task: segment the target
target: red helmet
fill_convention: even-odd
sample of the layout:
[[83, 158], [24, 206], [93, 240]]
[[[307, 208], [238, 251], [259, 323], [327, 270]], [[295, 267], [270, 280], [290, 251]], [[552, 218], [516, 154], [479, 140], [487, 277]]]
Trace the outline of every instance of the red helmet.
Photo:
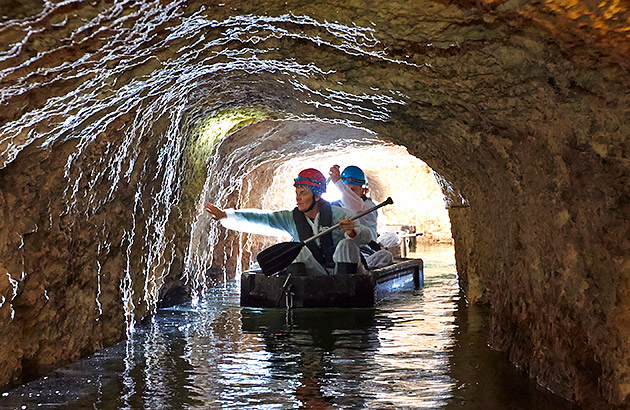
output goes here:
[[326, 191], [326, 179], [322, 173], [316, 169], [312, 168], [308, 168], [301, 171], [296, 179], [294, 179], [294, 186], [302, 185], [306, 185], [310, 187], [314, 194], [319, 195]]

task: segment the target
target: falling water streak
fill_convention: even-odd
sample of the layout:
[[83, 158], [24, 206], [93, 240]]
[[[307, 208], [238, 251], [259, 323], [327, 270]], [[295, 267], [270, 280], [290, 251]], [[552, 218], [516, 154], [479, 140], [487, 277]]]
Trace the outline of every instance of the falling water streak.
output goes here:
[[[146, 256], [143, 256], [144, 266], [145, 286], [144, 299], [149, 309], [154, 310], [157, 305], [158, 292], [164, 273], [169, 267], [172, 260], [166, 261], [160, 261], [164, 256], [162, 251], [171, 238], [165, 237], [165, 228], [169, 216], [168, 211], [160, 214], [160, 210], [165, 209], [169, 211], [178, 198], [174, 194], [179, 188], [179, 179], [177, 175], [176, 164], [180, 157], [182, 139], [173, 137], [177, 131], [176, 127], [179, 122], [172, 118], [171, 126], [167, 132], [166, 138], [169, 143], [162, 145], [158, 160], [158, 168], [156, 173], [164, 172], [164, 181], [161, 185], [162, 189], [156, 194], [152, 195], [160, 206], [156, 206], [150, 209], [150, 214], [147, 225], [147, 234], [144, 239], [144, 243], [149, 248]], [[112, 181], [108, 194], [103, 201], [96, 203], [89, 201], [91, 213], [95, 213], [99, 207], [113, 196], [121, 175], [124, 161], [129, 161], [125, 175], [128, 182], [133, 165], [139, 154], [138, 146], [140, 139], [133, 139], [134, 135], [142, 135], [149, 132], [145, 130], [146, 125], [153, 122], [151, 118], [141, 120], [136, 114], [136, 121], [119, 148], [112, 167]], [[68, 212], [72, 212], [77, 203], [76, 196], [79, 191], [78, 186], [83, 173], [77, 179], [71, 192], [66, 194], [68, 198]], [[93, 177], [90, 186], [95, 186], [99, 177], [108, 171], [104, 168], [100, 175]], [[152, 104], [166, 106], [168, 102], [158, 99]], [[75, 156], [70, 156], [66, 173], [69, 177], [69, 169]], [[147, 111], [151, 116], [156, 107], [150, 106]], [[138, 199], [133, 212], [138, 212]], [[156, 267], [161, 268], [163, 272], [155, 272]], [[174, 115], [180, 115], [180, 111], [176, 111]], [[131, 259], [131, 252], [126, 256]], [[142, 191], [138, 190], [136, 196]], [[153, 234], [150, 238], [149, 231]], [[129, 239], [133, 241], [133, 235]]]
[[138, 209], [138, 204], [141, 200], [140, 195], [141, 190], [137, 190], [135, 197], [132, 215], [133, 221], [131, 231], [125, 231], [122, 240], [121, 247], [123, 247], [125, 241], [127, 242], [126, 255], [126, 267], [124, 272], [124, 276], [120, 283], [121, 297], [123, 303], [126, 326], [126, 331], [128, 339], [130, 338], [135, 328], [135, 305], [133, 301], [134, 292], [133, 289], [133, 281], [131, 277], [131, 254], [134, 241], [136, 224], [135, 221]]
[[[23, 235], [17, 234], [20, 238], [20, 244], [17, 249], [21, 256], [22, 272], [19, 280], [13, 279], [13, 278], [10, 272], [6, 272], [8, 278], [9, 284], [12, 288], [13, 294], [10, 300], [9, 308], [11, 312], [10, 315], [12, 321], [15, 317], [15, 310], [13, 306], [13, 301], [17, 296], [19, 289], [19, 284], [24, 280], [26, 276], [25, 267], [25, 261], [23, 252], [19, 252], [24, 248], [24, 240]], [[2, 306], [6, 300], [3, 295]]]
[[[230, 38], [239, 40], [244, 43], [249, 42], [256, 44], [267, 40], [272, 37], [277, 38], [289, 37], [311, 41], [320, 46], [330, 47], [352, 56], [368, 56], [389, 62], [417, 67], [421, 66], [407, 61], [390, 58], [384, 50], [372, 50], [381, 43], [372, 36], [374, 29], [359, 26], [351, 27], [336, 23], [332, 24], [326, 21], [322, 24], [309, 16], [296, 16], [291, 13], [276, 17], [251, 15], [232, 17], [219, 24], [215, 21], [208, 23], [211, 25], [232, 27], [228, 32]], [[273, 23], [286, 23], [288, 22], [300, 26], [308, 26], [318, 28], [324, 28], [335, 40], [342, 39], [341, 44], [336, 44], [331, 41], [327, 41], [318, 36], [312, 37], [299, 33], [292, 33], [280, 27], [273, 25]], [[257, 32], [268, 29], [272, 31], [267, 36], [253, 35], [249, 32]], [[250, 23], [242, 29], [242, 23]], [[369, 37], [364, 33], [370, 33]]]
[[[209, 161], [208, 172], [202, 193], [199, 201], [203, 203], [207, 201], [216, 204], [220, 207], [225, 207], [227, 198], [230, 193], [240, 191], [245, 174], [236, 172], [231, 173], [227, 166], [222, 166], [223, 159], [220, 155], [220, 150], [225, 140], [221, 140], [215, 145], [212, 156]], [[201, 254], [199, 258], [196, 258], [197, 250], [191, 245], [195, 243], [195, 239], [191, 237], [185, 272], [187, 279], [191, 280], [194, 289], [200, 288], [204, 289], [207, 281], [205, 275], [206, 268], [212, 266], [213, 260], [213, 253], [215, 245], [220, 241], [218, 224], [211, 224], [207, 237], [207, 242], [208, 246], [201, 248]], [[232, 152], [225, 160], [224, 164], [232, 164], [232, 159], [244, 154], [241, 150], [237, 149], [236, 152]], [[224, 184], [231, 180], [228, 186], [218, 187], [214, 181], [219, 181]], [[219, 192], [211, 197], [210, 193], [218, 188]], [[227, 278], [227, 273], [223, 265], [223, 277]], [[228, 256], [224, 248], [223, 256], [226, 261]], [[193, 228], [192, 232], [193, 236], [197, 232]], [[209, 218], [205, 213], [204, 218]], [[188, 276], [192, 273], [192, 277]]]
[[[11, 319], [13, 320], [15, 315], [15, 311], [11, 302], [17, 297], [18, 292], [19, 282], [13, 278], [9, 272], [7, 272], [8, 279], [13, 291], [13, 294], [10, 300], [10, 304], [9, 305], [11, 312]], [[4, 299], [3, 302], [4, 304]]]
[[[234, 149], [225, 157], [220, 157], [221, 148], [225, 140], [218, 142], [209, 163], [208, 177], [205, 182], [201, 200], [211, 202], [225, 208], [229, 194], [242, 192], [243, 181], [252, 169], [266, 161], [274, 160], [281, 157], [276, 151], [266, 150], [251, 159], [250, 155], [272, 135], [267, 133], [248, 145]], [[196, 262], [206, 263], [206, 267], [211, 266], [213, 261], [212, 255], [215, 245], [220, 241], [218, 224], [211, 224], [207, 238], [208, 247], [202, 250], [202, 258], [195, 260], [190, 253], [187, 259], [189, 262], [186, 271], [196, 273], [192, 279], [194, 287], [203, 287], [206, 281], [205, 276], [206, 269], [192, 265]], [[224, 260], [227, 260], [228, 254], [224, 251]], [[223, 274], [226, 278], [225, 266], [223, 266]], [[223, 185], [219, 186], [215, 181], [220, 181]], [[193, 252], [193, 248], [189, 248], [189, 252]], [[241, 160], [247, 157], [247, 161]], [[191, 238], [191, 243], [195, 242]]]
[[[210, 224], [210, 229], [206, 236], [205, 242], [203, 246], [197, 246], [196, 236], [202, 235], [194, 227], [204, 219], [210, 218], [208, 214], [204, 212], [194, 221], [185, 262], [182, 276], [185, 283], [191, 286], [192, 290], [192, 298], [195, 305], [198, 302], [200, 294], [202, 295], [206, 292], [199, 293], [199, 289], [205, 287], [205, 268], [212, 265], [214, 261], [213, 255], [215, 243], [218, 243], [218, 228], [216, 224]], [[219, 153], [220, 141], [213, 148], [213, 152], [208, 161], [209, 167], [208, 176], [205, 181], [203, 189], [197, 202], [204, 204], [207, 202], [217, 204], [217, 198], [208, 197], [208, 193], [212, 186], [212, 180], [210, 177], [215, 170], [216, 166], [220, 159]]]
[[[23, 251], [25, 243], [24, 242], [24, 235], [17, 233], [20, 238], [20, 244], [18, 247], [18, 252], [20, 255], [21, 264], [22, 270], [20, 278], [20, 282], [24, 280], [26, 276], [26, 272], [25, 269], [26, 263], [24, 255], [24, 251]], [[37, 227], [36, 226], [35, 231], [37, 231]]]
[[[158, 292], [163, 278], [170, 267], [171, 261], [163, 261], [164, 251], [169, 242], [165, 232], [172, 206], [176, 203], [177, 196], [180, 186], [180, 178], [178, 178], [177, 165], [183, 150], [181, 146], [183, 139], [175, 138], [180, 118], [171, 118], [170, 127], [166, 134], [167, 143], [162, 146], [158, 158], [156, 175], [163, 171], [164, 175], [161, 185], [162, 189], [157, 192], [153, 197], [157, 206], [153, 207], [146, 225], [147, 235], [150, 231], [153, 235], [144, 242], [148, 247], [148, 253], [145, 265], [145, 286], [144, 299], [148, 307], [153, 311], [157, 308]], [[175, 110], [177, 117], [181, 115], [179, 110]], [[160, 213], [163, 208], [167, 212]], [[152, 282], [153, 286], [149, 288]], [[173, 138], [169, 138], [172, 134]]]
[[[405, 102], [380, 93], [356, 95], [328, 88], [319, 91], [298, 82], [296, 78], [326, 77], [335, 70], [323, 70], [315, 64], [270, 58], [271, 49], [254, 49], [267, 39], [301, 39], [339, 51], [350, 56], [362, 55], [390, 61], [371, 28], [344, 25], [291, 14], [274, 17], [250, 15], [229, 17], [222, 21], [205, 19], [203, 9], [187, 17], [183, 15], [185, 2], [173, 2], [166, 5], [156, 1], [125, 9], [125, 3], [117, 3], [93, 17], [71, 33], [72, 44], [82, 44], [97, 39], [101, 30], [107, 30], [111, 39], [94, 54], [86, 54], [73, 61], [59, 61], [55, 56], [63, 51], [63, 46], [57, 46], [14, 67], [0, 70], [0, 79], [7, 79], [9, 85], [1, 90], [0, 103], [37, 88], [54, 86], [60, 81], [74, 81], [78, 85], [63, 95], [49, 97], [42, 106], [0, 126], [2, 167], [11, 162], [23, 148], [36, 142], [44, 149], [65, 141], [76, 141], [75, 151], [68, 156], [64, 170], [69, 182], [64, 190], [65, 210], [60, 214], [89, 218], [114, 199], [122, 183], [131, 183], [143, 142], [152, 140], [157, 136], [151, 125], [168, 115], [169, 125], [166, 131], [157, 131], [159, 142], [151, 143], [159, 148], [154, 179], [160, 175], [159, 189], [153, 190], [146, 184], [137, 184], [132, 226], [123, 234], [126, 270], [120, 284], [128, 330], [133, 328], [136, 296], [153, 312], [157, 306], [159, 288], [175, 257], [174, 249], [167, 250], [174, 237], [166, 234], [167, 224], [181, 194], [179, 165], [186, 139], [181, 136], [181, 127], [189, 121], [184, 115], [189, 105], [185, 97], [189, 90], [206, 83], [213, 76], [236, 72], [279, 74], [278, 81], [309, 97], [300, 99], [303, 104], [329, 108], [336, 113], [351, 113], [349, 118], [328, 120], [352, 127], [359, 125], [358, 117], [385, 122], [389, 117], [389, 106]], [[250, 159], [234, 170], [207, 174], [219, 177], [205, 184], [204, 193], [216, 192], [215, 197], [220, 204], [233, 192], [240, 192], [249, 164], [259, 165], [282, 156], [284, 150], [273, 150]], [[212, 248], [221, 239], [216, 226], [211, 226], [207, 239], [207, 251], [196, 252], [191, 244], [184, 260], [184, 279], [203, 295], [207, 287], [206, 268], [213, 265]], [[115, 142], [103, 141], [102, 154], [91, 169], [84, 170], [83, 158], [93, 144], [110, 136], [113, 130], [121, 137]], [[43, 29], [28, 29], [27, 35], [0, 55], [0, 62], [19, 54], [30, 37]], [[34, 64], [43, 65], [36, 77], [14, 79], [18, 70], [25, 70]], [[21, 24], [33, 28], [54, 11], [56, 7], [48, 6], [38, 16]], [[95, 300], [100, 316], [102, 312], [100, 301], [102, 264], [99, 259], [96, 270], [97, 292]], [[132, 271], [144, 276], [143, 295], [133, 294]], [[133, 120], [115, 131], [111, 127], [120, 117], [122, 112], [132, 116]], [[264, 140], [238, 150], [240, 155], [263, 144]], [[175, 43], [180, 49], [165, 59], [164, 54]], [[138, 201], [138, 195], [150, 196], [154, 201], [145, 204]], [[308, 34], [308, 30], [322, 30], [328, 38]], [[244, 253], [242, 236], [235, 256], [240, 258]], [[292, 118], [322, 120], [316, 116], [309, 114]], [[215, 156], [209, 163], [209, 170], [214, 171], [218, 160]], [[229, 174], [242, 176], [227, 184]], [[236, 154], [227, 163], [239, 164]], [[148, 170], [146, 164], [142, 164], [143, 177]], [[162, 38], [162, 25], [169, 33]], [[218, 189], [212, 187], [216, 183], [225, 184]], [[142, 238], [141, 247], [132, 246]], [[193, 232], [198, 219], [190, 224]], [[106, 242], [98, 242], [99, 251]], [[229, 276], [223, 267], [224, 280]], [[136, 215], [146, 216], [142, 221]]]
[[133, 282], [130, 275], [129, 266], [125, 273], [125, 275], [120, 284], [121, 296], [124, 308], [125, 321], [126, 325], [126, 333], [128, 340], [134, 332], [135, 326], [135, 317], [134, 312], [135, 306], [133, 302]]
[[[288, 80], [295, 88], [303, 91], [307, 94], [312, 94], [321, 97], [323, 101], [309, 100], [305, 100], [304, 103], [318, 107], [326, 107], [336, 112], [356, 116], [370, 120], [383, 121], [388, 121], [390, 111], [388, 106], [395, 104], [405, 105], [405, 100], [397, 100], [391, 97], [384, 95], [358, 95], [350, 94], [345, 92], [326, 89], [327, 95], [323, 91], [319, 91], [312, 89], [305, 85], [292, 80]], [[362, 103], [370, 103], [376, 106], [373, 110], [364, 105], [352, 104], [353, 102]], [[325, 101], [332, 101], [331, 103]]]
[[133, 409], [134, 405], [130, 402], [135, 393], [135, 381], [132, 372], [135, 366], [134, 341], [130, 336], [126, 342], [126, 353], [124, 361], [125, 368], [122, 375], [123, 389], [121, 396], [121, 400], [123, 404], [122, 409]]
[[321, 123], [344, 126], [350, 129], [354, 129], [363, 131], [376, 137], [378, 134], [374, 131], [369, 129], [362, 126], [362, 122], [358, 120], [353, 120], [349, 118], [322, 118], [312, 114], [301, 114], [300, 116], [290, 115], [287, 116], [287, 120], [296, 121], [310, 122]]
[[446, 207], [464, 206], [464, 207], [468, 206], [468, 202], [459, 189], [455, 188], [450, 181], [445, 178], [434, 170], [433, 169], [433, 174], [436, 180], [442, 191]]
[[[236, 260], [237, 262], [235, 270], [235, 277], [239, 279], [243, 270], [242, 262], [245, 254], [244, 247], [247, 242], [244, 234], [240, 234], [238, 241], [238, 248]], [[250, 198], [251, 193], [252, 189], [252, 180], [248, 178], [247, 183], [247, 187], [246, 191], [239, 196], [239, 203], [238, 208], [242, 208], [242, 204], [246, 199]], [[251, 253], [250, 256], [250, 261], [251, 259]], [[224, 282], [227, 283], [227, 281]]]
[[102, 269], [100, 261], [96, 260], [97, 266], [97, 290], [95, 300], [97, 307], [98, 313], [98, 317], [94, 320], [98, 321], [103, 312], [101, 304], [99, 299], [101, 292], [101, 271]]

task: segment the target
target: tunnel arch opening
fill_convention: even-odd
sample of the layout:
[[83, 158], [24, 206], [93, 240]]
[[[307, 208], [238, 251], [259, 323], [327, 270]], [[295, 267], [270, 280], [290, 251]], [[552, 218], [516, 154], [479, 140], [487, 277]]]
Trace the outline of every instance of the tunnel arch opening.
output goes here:
[[[304, 120], [261, 120], [244, 126], [225, 136], [219, 141], [208, 163], [206, 180], [198, 204], [212, 202], [223, 208], [292, 209], [295, 205], [295, 195], [292, 181], [301, 169], [313, 167], [327, 174], [331, 166], [337, 164], [341, 166], [358, 165], [366, 172], [370, 186], [370, 195], [377, 203], [390, 195], [394, 200], [394, 206], [382, 209], [379, 218], [379, 232], [411, 229], [423, 233], [421, 244], [453, 244], [448, 208], [449, 201], [444, 192], [445, 180], [420, 159], [410, 154], [406, 148], [389, 142], [369, 130], [333, 122]], [[203, 214], [198, 218], [192, 231], [188, 275], [202, 273], [218, 281], [224, 281], [240, 274], [263, 248], [279, 241], [281, 238], [227, 230]], [[202, 293], [209, 278], [192, 277], [194, 283]]]

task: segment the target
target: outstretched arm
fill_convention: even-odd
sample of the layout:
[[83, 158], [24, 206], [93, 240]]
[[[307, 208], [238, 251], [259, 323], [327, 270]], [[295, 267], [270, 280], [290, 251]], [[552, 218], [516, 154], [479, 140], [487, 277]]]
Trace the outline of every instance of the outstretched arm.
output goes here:
[[206, 212], [207, 212], [211, 215], [212, 219], [217, 220], [217, 221], [226, 218], [227, 216], [226, 212], [221, 209], [210, 203], [206, 203]]
[[331, 180], [340, 192], [342, 196], [341, 199], [341, 203], [343, 207], [351, 210], [355, 213], [358, 213], [364, 210], [366, 210], [363, 199], [355, 194], [341, 179], [340, 169], [340, 165], [335, 165], [330, 168], [329, 173]]
[[273, 236], [286, 236], [286, 233], [295, 238], [299, 238], [292, 217], [292, 212], [287, 210], [279, 211], [267, 211], [255, 209], [243, 209], [239, 210], [229, 209], [221, 209], [211, 203], [207, 203], [204, 210], [209, 213], [214, 220], [219, 221], [225, 228], [238, 231]]

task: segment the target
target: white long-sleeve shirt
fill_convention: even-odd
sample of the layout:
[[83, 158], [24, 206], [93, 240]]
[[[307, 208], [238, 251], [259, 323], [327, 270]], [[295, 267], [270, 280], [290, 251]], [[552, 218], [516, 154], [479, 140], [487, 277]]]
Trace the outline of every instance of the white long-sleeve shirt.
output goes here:
[[[340, 201], [343, 207], [353, 212], [353, 216], [363, 211], [370, 209], [376, 205], [371, 199], [364, 201], [361, 197], [357, 196], [341, 179], [335, 182], [335, 185], [342, 195]], [[376, 241], [378, 235], [377, 230], [377, 210], [370, 213], [355, 221], [366, 227], [370, 231], [371, 239], [372, 240]]]

